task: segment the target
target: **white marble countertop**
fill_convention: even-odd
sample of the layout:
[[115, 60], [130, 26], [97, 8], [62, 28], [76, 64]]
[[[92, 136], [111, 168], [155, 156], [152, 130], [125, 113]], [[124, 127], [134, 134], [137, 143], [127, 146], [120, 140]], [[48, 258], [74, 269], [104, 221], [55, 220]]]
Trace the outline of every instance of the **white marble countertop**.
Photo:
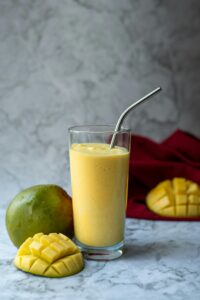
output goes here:
[[156, 299], [163, 300], [171, 299], [175, 300], [186, 299], [195, 300], [200, 298], [200, 250], [199, 233], [200, 223], [194, 222], [162, 222], [142, 221], [131, 219], [127, 219], [126, 242], [126, 252], [120, 259], [109, 262], [100, 262], [86, 261], [85, 269], [77, 275], [60, 279], [53, 279], [38, 277], [19, 271], [13, 266], [12, 261], [16, 253], [16, 249], [11, 243], [7, 235], [4, 223], [4, 217], [5, 211], [0, 209], [0, 296], [1, 300], [21, 299], [60, 299], [71, 299], [76, 300], [85, 299], [89, 300], [106, 299], [112, 300], [125, 299]]

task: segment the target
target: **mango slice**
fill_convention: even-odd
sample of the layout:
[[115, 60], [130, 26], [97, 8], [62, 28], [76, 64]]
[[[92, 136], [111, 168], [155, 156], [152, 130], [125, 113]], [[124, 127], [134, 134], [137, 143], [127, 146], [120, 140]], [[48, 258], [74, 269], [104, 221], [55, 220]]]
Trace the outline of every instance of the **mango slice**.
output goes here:
[[147, 194], [146, 199], [146, 203], [149, 209], [155, 213], [159, 215], [173, 217], [184, 217], [188, 218], [195, 217], [200, 217], [200, 186], [196, 183], [191, 181], [184, 178], [174, 178], [171, 180], [166, 180], [160, 183]]
[[84, 265], [83, 256], [78, 248], [69, 238], [62, 234], [53, 233], [46, 235], [42, 233], [37, 233], [32, 238], [28, 238], [20, 247], [15, 258], [14, 263], [16, 267], [24, 271], [37, 275], [51, 277], [60, 277], [69, 276], [75, 274], [79, 272], [83, 269]]

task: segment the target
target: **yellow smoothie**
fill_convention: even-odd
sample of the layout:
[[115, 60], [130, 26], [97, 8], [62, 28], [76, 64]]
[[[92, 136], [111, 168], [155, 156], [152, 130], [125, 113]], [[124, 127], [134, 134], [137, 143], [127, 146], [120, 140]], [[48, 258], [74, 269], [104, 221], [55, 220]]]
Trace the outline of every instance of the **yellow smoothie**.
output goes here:
[[72, 187], [73, 210], [74, 216], [74, 222], [75, 236], [78, 241], [89, 246], [99, 247], [112, 246], [122, 241], [124, 237], [124, 227], [126, 203], [127, 199], [128, 176], [129, 154], [128, 149], [121, 147], [109, 148], [109, 144], [99, 143], [85, 143], [83, 144], [72, 144], [70, 151], [70, 163]]

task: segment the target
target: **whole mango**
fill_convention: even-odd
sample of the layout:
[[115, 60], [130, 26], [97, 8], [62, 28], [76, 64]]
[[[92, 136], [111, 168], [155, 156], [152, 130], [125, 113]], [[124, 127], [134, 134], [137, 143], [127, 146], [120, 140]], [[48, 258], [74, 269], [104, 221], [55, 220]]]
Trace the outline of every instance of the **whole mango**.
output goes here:
[[73, 236], [73, 221], [72, 202], [70, 196], [59, 186], [49, 184], [47, 185], [39, 185], [30, 187], [22, 191], [16, 195], [8, 207], [6, 213], [6, 227], [10, 238], [14, 245], [18, 247], [29, 237], [39, 232], [43, 232], [44, 234], [48, 234], [52, 232], [59, 232], [71, 237]]

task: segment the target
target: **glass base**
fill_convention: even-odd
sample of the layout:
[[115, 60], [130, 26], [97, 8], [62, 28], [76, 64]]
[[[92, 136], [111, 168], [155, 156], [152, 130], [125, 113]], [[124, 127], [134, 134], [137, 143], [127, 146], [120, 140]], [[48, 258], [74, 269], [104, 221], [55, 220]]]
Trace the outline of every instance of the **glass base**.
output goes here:
[[106, 247], [93, 247], [82, 244], [82, 243], [75, 239], [75, 242], [79, 248], [82, 252], [85, 258], [89, 260], [108, 261], [118, 258], [123, 254], [124, 243], [123, 241], [119, 243], [112, 246]]

